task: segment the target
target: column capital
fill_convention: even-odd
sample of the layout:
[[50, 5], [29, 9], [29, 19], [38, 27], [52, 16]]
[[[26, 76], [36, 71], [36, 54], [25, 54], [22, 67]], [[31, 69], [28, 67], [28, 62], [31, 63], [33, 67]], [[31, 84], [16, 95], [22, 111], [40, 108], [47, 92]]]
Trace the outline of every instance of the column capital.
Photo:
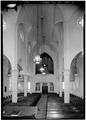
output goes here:
[[69, 24], [69, 20], [65, 20], [64, 23], [65, 24]]
[[11, 69], [12, 75], [18, 74], [18, 70], [17, 69], [13, 69], [12, 71]]
[[17, 69], [13, 69], [10, 71], [14, 72], [18, 72], [18, 70]]
[[70, 72], [70, 69], [64, 69], [64, 72]]
[[24, 76], [29, 76], [26, 74], [24, 74]]
[[27, 75], [25, 73], [24, 78], [25, 79], [27, 79]]

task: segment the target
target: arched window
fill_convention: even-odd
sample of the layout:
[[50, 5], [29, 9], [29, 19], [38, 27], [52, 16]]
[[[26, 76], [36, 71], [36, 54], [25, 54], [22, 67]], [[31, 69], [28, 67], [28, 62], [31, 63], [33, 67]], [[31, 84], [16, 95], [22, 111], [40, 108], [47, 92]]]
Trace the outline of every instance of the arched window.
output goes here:
[[43, 68], [47, 75], [48, 74], [54, 74], [54, 66], [52, 58], [46, 53], [42, 53], [41, 55], [42, 61], [40, 64], [36, 64], [35, 69], [36, 67], [35, 72], [36, 70], [35, 74], [42, 74], [42, 70], [41, 72], [40, 68]]

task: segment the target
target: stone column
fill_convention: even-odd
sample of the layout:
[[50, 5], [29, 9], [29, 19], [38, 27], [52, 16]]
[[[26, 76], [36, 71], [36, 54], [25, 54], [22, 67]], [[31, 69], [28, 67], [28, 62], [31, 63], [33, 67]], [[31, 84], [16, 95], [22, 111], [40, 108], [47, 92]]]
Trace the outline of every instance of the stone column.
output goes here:
[[70, 101], [70, 95], [69, 97], [70, 93], [69, 95], [69, 88], [70, 90], [69, 85], [69, 74], [70, 70], [69, 72], [70, 65], [69, 60], [70, 57], [69, 54], [70, 56], [69, 51], [69, 21], [65, 21], [63, 25], [64, 25], [64, 103], [69, 103]]
[[24, 96], [27, 96], [27, 75], [24, 75]]
[[[56, 80], [57, 85], [56, 90], [57, 94], [59, 94], [59, 77], [57, 75]], [[54, 85], [55, 87], [55, 82]]]
[[58, 76], [58, 94], [60, 94], [60, 78]]
[[31, 75], [30, 78], [30, 87], [31, 87], [30, 91], [31, 95], [33, 91], [33, 86], [32, 88], [33, 84], [33, 80]]
[[70, 86], [69, 79], [69, 75], [70, 71], [67, 69], [65, 69], [64, 72], [64, 103], [70, 103], [70, 91], [69, 90]]
[[48, 94], [50, 91], [50, 83], [48, 83]]
[[40, 83], [40, 91], [42, 94], [42, 83]]
[[60, 79], [59, 83], [60, 81], [60, 91], [59, 96], [62, 97], [62, 74], [59, 75], [59, 81]]
[[82, 70], [79, 78], [80, 78], [79, 82], [80, 80], [80, 95], [82, 98], [83, 100], [84, 96], [84, 83], [83, 80], [84, 82], [83, 76], [83, 72], [82, 74], [83, 70]]
[[17, 34], [18, 30], [17, 32], [18, 28], [18, 26], [15, 22], [13, 25], [14, 32], [13, 35], [13, 44], [14, 42], [13, 46], [14, 44], [13, 53], [12, 59], [13, 57], [12, 62], [12, 103], [17, 103], [17, 82], [18, 76], [17, 63], [17, 56], [18, 58], [17, 53], [18, 53], [17, 48]]
[[17, 103], [17, 84], [18, 74], [18, 70], [12, 70], [12, 103]]

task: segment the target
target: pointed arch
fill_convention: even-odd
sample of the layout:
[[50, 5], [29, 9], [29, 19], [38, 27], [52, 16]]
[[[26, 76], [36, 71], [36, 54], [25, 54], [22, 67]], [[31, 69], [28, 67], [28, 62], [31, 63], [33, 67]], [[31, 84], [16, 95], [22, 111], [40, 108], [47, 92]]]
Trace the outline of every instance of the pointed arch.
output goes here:
[[36, 64], [35, 69], [36, 69], [36, 73], [34, 74], [42, 74], [42, 72], [40, 70], [41, 67], [44, 68], [44, 72], [47, 74], [54, 74], [54, 64], [53, 60], [50, 55], [45, 52], [44, 52], [40, 55], [42, 59], [42, 62], [40, 64]]

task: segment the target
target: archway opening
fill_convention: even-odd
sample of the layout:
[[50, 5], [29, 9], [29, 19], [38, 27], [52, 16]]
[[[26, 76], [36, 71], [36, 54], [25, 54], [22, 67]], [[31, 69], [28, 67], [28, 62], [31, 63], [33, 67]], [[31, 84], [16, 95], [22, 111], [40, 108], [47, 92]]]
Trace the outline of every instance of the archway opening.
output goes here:
[[83, 89], [84, 85], [83, 74], [83, 56], [82, 52], [81, 52], [77, 54], [72, 61], [70, 68], [70, 80], [71, 84], [70, 82], [71, 86], [71, 92], [76, 95], [83, 98], [84, 93], [82, 92], [84, 92]]
[[[36, 70], [35, 74], [43, 74], [41, 73], [45, 72], [45, 74], [54, 74], [54, 66], [53, 61], [51, 57], [51, 56], [44, 52], [44, 53], [41, 54], [41, 56], [42, 60], [40, 64], [36, 64], [35, 67], [35, 72]], [[43, 70], [41, 72], [41, 67]]]
[[12, 73], [12, 67], [9, 59], [4, 55], [3, 56], [3, 97], [5, 97], [12, 94], [10, 92], [12, 89], [12, 83], [11, 79]]

